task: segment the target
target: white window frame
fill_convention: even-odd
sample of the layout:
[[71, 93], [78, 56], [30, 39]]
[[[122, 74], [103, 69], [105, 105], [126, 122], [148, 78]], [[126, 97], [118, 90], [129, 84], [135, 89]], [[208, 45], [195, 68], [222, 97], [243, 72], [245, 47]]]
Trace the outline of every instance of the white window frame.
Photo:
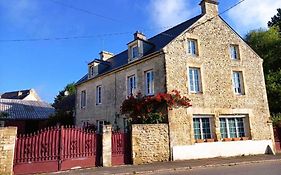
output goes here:
[[[203, 130], [203, 126], [202, 121], [203, 117], [205, 120], [205, 118], [209, 119], [209, 123], [210, 131], [211, 138], [209, 139], [212, 139], [213, 138], [212, 125], [213, 127], [212, 122], [213, 116], [207, 115], [194, 115], [192, 121], [193, 123], [193, 119], [199, 119], [200, 121], [200, 130], [201, 138], [202, 140], [204, 136], [202, 135], [204, 135]], [[193, 131], [194, 129], [194, 125], [192, 125], [193, 127]], [[194, 139], [195, 137], [195, 132], [194, 134]]]
[[96, 88], [96, 105], [98, 105], [102, 104], [102, 86], [101, 85], [97, 85]]
[[[154, 95], [154, 71], [152, 70], [147, 70], [149, 71], [145, 71], [145, 94], [148, 95]], [[148, 77], [149, 75], [149, 79], [148, 81]]]
[[[127, 94], [128, 96], [135, 95], [137, 87], [137, 80], [135, 74], [133, 75], [131, 75], [127, 77]], [[132, 82], [132, 88], [131, 85], [131, 80]]]
[[82, 90], [81, 92], [80, 99], [80, 108], [85, 108], [87, 103], [87, 95], [86, 90]]
[[[229, 118], [234, 118], [235, 122], [235, 128], [237, 137], [238, 135], [239, 135], [238, 124], [237, 120], [238, 118], [242, 118], [243, 121], [244, 135], [247, 136], [246, 120], [246, 118], [248, 116], [244, 115], [230, 115], [228, 116], [219, 116], [219, 119], [222, 119], [220, 118], [226, 119], [226, 125], [227, 133], [227, 137], [225, 138], [231, 138], [230, 135], [229, 127], [229, 123], [228, 122]], [[221, 127], [221, 122], [220, 124], [220, 129]], [[235, 138], [240, 138], [240, 136], [238, 137]]]
[[[234, 44], [231, 44], [230, 47], [230, 56], [232, 60], [239, 60], [240, 59], [239, 46]], [[233, 52], [234, 50], [234, 54]]]
[[[131, 60], [134, 60], [138, 58], [139, 56], [139, 50], [138, 45], [135, 45], [131, 46]], [[137, 51], [137, 55], [135, 57], [134, 54], [134, 49], [138, 50]]]
[[[241, 71], [233, 71], [232, 74], [232, 80], [234, 93], [237, 95], [244, 95], [245, 93], [244, 87], [243, 72]], [[239, 77], [236, 76], [238, 75]], [[239, 91], [240, 88], [240, 93]], [[237, 78], [239, 79], [236, 79]]]
[[[202, 93], [202, 85], [201, 76], [201, 72], [200, 68], [194, 67], [189, 67], [188, 71], [188, 75], [189, 91], [191, 93]], [[197, 70], [198, 72], [198, 90], [199, 91], [195, 90], [195, 86], [196, 82], [195, 79], [195, 75], [194, 71]], [[191, 83], [190, 72], [192, 70], [193, 70], [192, 73], [192, 81]], [[192, 90], [191, 85], [193, 85], [193, 89]]]
[[[188, 39], [187, 42], [187, 54], [193, 56], [198, 56], [198, 43], [196, 39]], [[194, 43], [194, 52], [196, 53], [193, 53], [192, 43]]]

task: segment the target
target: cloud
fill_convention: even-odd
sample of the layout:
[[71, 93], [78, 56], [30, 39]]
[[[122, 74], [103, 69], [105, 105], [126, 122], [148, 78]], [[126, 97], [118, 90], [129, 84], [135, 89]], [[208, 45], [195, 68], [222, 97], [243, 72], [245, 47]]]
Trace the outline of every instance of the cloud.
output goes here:
[[227, 14], [227, 15], [233, 22], [237, 30], [242, 33], [247, 32], [250, 30], [261, 28], [266, 28], [267, 26], [267, 22], [270, 21], [271, 17], [275, 15], [277, 12], [277, 8], [281, 6], [281, 0], [246, 0], [238, 6], [230, 10]]
[[150, 0], [150, 2], [148, 8], [149, 14], [151, 14], [151, 19], [154, 24], [158, 27], [162, 28], [163, 27], [172, 26], [188, 19], [192, 16], [195, 11], [195, 10], [191, 8], [191, 5], [189, 1], [183, 0]]

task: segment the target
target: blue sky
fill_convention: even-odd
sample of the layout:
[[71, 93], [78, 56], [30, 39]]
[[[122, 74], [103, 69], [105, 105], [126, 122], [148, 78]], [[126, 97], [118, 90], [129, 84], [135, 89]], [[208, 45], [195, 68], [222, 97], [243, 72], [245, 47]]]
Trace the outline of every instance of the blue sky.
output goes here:
[[[87, 71], [87, 63], [96, 58], [101, 50], [105, 50], [116, 54], [128, 47], [125, 45], [133, 39], [133, 33], [137, 30], [143, 31], [148, 38], [160, 32], [167, 29], [167, 27], [175, 25], [201, 13], [199, 5], [200, 0], [82, 0], [78, 1], [72, 0], [0, 0], [0, 92], [10, 91], [23, 89], [34, 88], [43, 99], [48, 102], [52, 102], [57, 93], [68, 83], [76, 81], [84, 75]], [[239, 34], [243, 36], [250, 30], [262, 27], [265, 28], [266, 24], [270, 17], [277, 13], [276, 9], [281, 7], [281, 0], [245, 0], [242, 4], [221, 15]], [[219, 7], [221, 12], [238, 2], [238, 0], [221, 0]], [[36, 38], [50, 39], [49, 40], [29, 41], [20, 41], [12, 42], [6, 40], [29, 39]], [[78, 36], [92, 36], [88, 38], [74, 39]], [[54, 38], [71, 38], [69, 39], [58, 40]]]

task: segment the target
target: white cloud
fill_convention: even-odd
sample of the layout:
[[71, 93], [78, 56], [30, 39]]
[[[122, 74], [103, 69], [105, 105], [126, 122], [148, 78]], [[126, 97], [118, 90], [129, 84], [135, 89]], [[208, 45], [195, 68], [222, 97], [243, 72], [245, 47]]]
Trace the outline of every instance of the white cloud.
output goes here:
[[190, 7], [191, 5], [189, 1], [183, 0], [150, 0], [149, 7], [148, 5], [149, 14], [152, 14], [151, 18], [153, 23], [158, 27], [161, 27], [172, 26], [188, 19], [192, 16], [195, 10]]
[[281, 8], [281, 0], [246, 0], [238, 6], [230, 10], [227, 14], [229, 18], [231, 18], [237, 30], [243, 33], [253, 29], [261, 28], [265, 28], [267, 27], [267, 23], [271, 18], [273, 16], [277, 13], [277, 8]]

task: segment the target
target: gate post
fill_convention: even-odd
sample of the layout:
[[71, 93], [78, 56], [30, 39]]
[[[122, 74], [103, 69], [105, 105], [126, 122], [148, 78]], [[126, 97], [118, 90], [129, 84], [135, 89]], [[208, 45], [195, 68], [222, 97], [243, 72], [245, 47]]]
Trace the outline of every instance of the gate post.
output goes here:
[[110, 167], [112, 164], [112, 147], [111, 143], [112, 131], [112, 126], [110, 125], [104, 125], [103, 127], [102, 144], [102, 163], [104, 167]]

